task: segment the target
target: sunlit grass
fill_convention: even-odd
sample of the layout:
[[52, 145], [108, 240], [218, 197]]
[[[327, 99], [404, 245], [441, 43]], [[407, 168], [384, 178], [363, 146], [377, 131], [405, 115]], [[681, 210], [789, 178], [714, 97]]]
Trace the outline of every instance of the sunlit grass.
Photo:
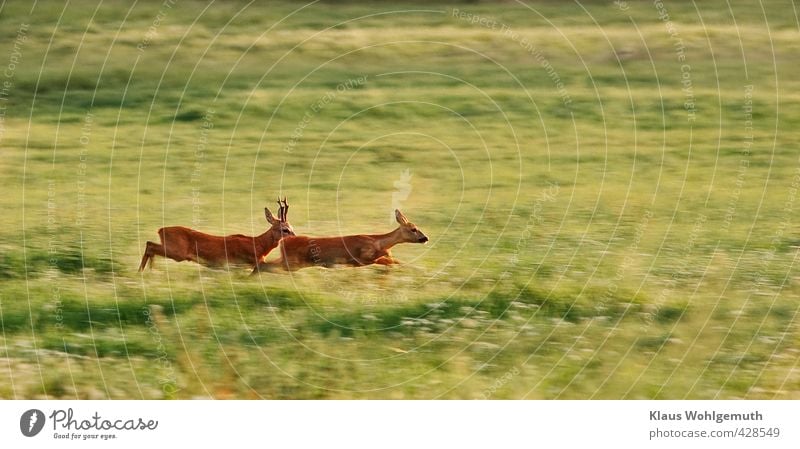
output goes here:
[[[796, 81], [787, 76], [799, 48], [792, 14], [776, 13], [788, 4], [767, 8], [769, 35], [759, 5], [733, 1], [737, 30], [726, 8], [700, 4], [701, 22], [692, 1], [667, 5], [687, 48], [698, 115], [689, 123], [674, 44], [651, 4], [630, 2], [627, 12], [609, 4], [540, 3], [527, 9], [517, 4], [339, 2], [313, 5], [266, 31], [299, 4], [254, 5], [233, 19], [246, 2], [218, 2], [202, 14], [205, 3], [179, 2], [144, 51], [138, 51], [160, 3], [137, 4], [123, 22], [129, 5], [111, 1], [98, 9], [70, 7], [58, 23], [63, 3], [38, 3], [31, 18], [21, 3], [5, 4], [0, 12], [5, 56], [21, 22], [32, 23], [5, 105], [0, 166], [7, 188], [0, 198], [4, 225], [0, 233], [0, 398], [120, 398], [797, 398], [798, 239], [793, 231], [800, 140], [790, 130], [800, 119]], [[250, 278], [246, 268], [215, 269], [157, 259], [154, 271], [136, 272], [146, 240], [156, 240], [158, 227], [181, 224], [214, 234], [259, 234], [266, 226], [262, 212], [279, 194], [290, 197], [290, 220], [298, 233], [318, 236], [391, 231], [393, 208], [398, 207], [432, 239], [428, 245], [399, 245], [393, 252], [404, 266], [303, 271]], [[568, 104], [539, 60], [510, 36], [452, 17], [453, 7], [498, 20], [539, 49], [566, 88]], [[409, 197], [392, 202], [404, 171], [411, 173]], [[753, 130], [746, 129], [744, 105], [751, 84]], [[366, 82], [339, 92], [336, 87], [363, 76]], [[335, 92], [334, 98], [316, 111], [311, 107]]]

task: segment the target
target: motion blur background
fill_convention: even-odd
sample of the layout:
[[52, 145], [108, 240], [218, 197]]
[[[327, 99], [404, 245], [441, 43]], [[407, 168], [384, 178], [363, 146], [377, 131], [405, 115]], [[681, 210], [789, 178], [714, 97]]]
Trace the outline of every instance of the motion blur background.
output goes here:
[[[348, 2], [138, 1], [0, 2], [0, 171], [5, 192], [0, 199], [0, 398], [797, 398], [800, 385], [798, 252], [800, 80], [794, 75], [800, 54], [799, 23], [793, 2], [705, 1]], [[432, 239], [428, 245], [401, 245], [393, 253], [405, 266], [303, 271], [250, 278], [242, 267], [215, 270], [158, 258], [154, 271], [135, 272], [145, 246], [162, 226], [183, 225], [214, 234], [258, 234], [267, 228], [262, 211], [280, 195], [289, 197], [289, 219], [298, 234], [331, 235], [392, 231], [392, 211], [398, 207]]]

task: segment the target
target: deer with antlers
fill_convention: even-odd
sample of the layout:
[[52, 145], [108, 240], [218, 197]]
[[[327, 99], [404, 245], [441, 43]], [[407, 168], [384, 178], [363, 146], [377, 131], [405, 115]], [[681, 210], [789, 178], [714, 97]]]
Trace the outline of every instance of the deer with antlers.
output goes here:
[[363, 266], [373, 264], [391, 265], [400, 263], [390, 255], [390, 248], [400, 243], [426, 243], [428, 238], [417, 226], [409, 221], [399, 210], [395, 210], [395, 217], [400, 226], [393, 231], [385, 234], [365, 235], [351, 235], [347, 236], [318, 238], [303, 236], [294, 236], [285, 238], [279, 243], [281, 256], [279, 260], [258, 263], [251, 274], [255, 275], [260, 272], [293, 271], [303, 268], [314, 266], [319, 266], [329, 268], [336, 265], [355, 266]]
[[139, 269], [140, 273], [149, 262], [152, 270], [154, 256], [166, 257], [179, 262], [188, 260], [210, 266], [217, 266], [225, 264], [245, 264], [255, 267], [270, 251], [276, 247], [283, 237], [296, 235], [287, 220], [288, 204], [285, 198], [278, 201], [279, 209], [278, 219], [274, 217], [268, 208], [264, 209], [267, 222], [271, 225], [263, 234], [256, 236], [248, 236], [237, 234], [222, 237], [203, 233], [189, 228], [179, 226], [160, 228], [158, 232], [160, 243], [148, 241]]

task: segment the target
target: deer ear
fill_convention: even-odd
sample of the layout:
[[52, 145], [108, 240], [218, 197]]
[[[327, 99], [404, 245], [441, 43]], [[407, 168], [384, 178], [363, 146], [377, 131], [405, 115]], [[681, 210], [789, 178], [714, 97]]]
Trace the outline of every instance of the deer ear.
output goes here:
[[268, 208], [265, 207], [264, 211], [265, 213], [266, 221], [267, 219], [268, 223], [273, 224], [276, 222], [276, 219]]
[[395, 213], [396, 219], [399, 224], [404, 224], [408, 223], [408, 219], [397, 209], [396, 208]]

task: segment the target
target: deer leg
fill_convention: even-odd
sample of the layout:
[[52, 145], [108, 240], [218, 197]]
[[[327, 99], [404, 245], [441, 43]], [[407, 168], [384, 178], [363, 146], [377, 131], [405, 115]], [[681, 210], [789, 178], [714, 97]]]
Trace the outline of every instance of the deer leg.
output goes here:
[[146, 247], [146, 249], [143, 255], [140, 265], [138, 269], [138, 272], [142, 272], [146, 266], [148, 261], [149, 261], [150, 257], [148, 253], [149, 246], [150, 242], [147, 242]]
[[140, 272], [144, 270], [148, 263], [152, 270], [154, 257], [156, 254], [164, 256], [164, 251], [162, 245], [155, 243], [151, 241], [146, 241], [146, 248], [138, 271]]
[[271, 262], [262, 262], [257, 265], [251, 273], [251, 275], [255, 275], [261, 272], [267, 272], [272, 273], [290, 271], [292, 272], [312, 265], [296, 261], [294, 258], [290, 262], [285, 259], [279, 259]]
[[264, 272], [273, 273], [287, 270], [286, 265], [282, 260], [278, 260], [271, 262], [261, 262], [257, 264], [251, 273], [251, 276], [259, 274]]
[[389, 265], [400, 264], [400, 262], [388, 255], [377, 258], [373, 263], [378, 264], [385, 265]]
[[390, 265], [400, 264], [400, 262], [393, 258], [393, 257], [387, 249], [382, 256], [376, 258], [372, 263], [389, 266]]

